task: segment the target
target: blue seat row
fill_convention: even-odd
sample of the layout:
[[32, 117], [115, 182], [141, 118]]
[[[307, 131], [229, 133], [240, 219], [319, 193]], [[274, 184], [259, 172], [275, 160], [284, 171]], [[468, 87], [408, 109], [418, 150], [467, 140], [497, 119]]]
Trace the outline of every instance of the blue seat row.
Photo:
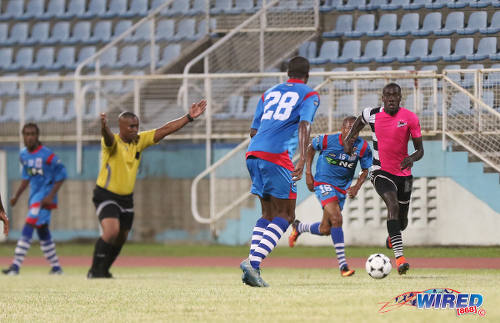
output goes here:
[[359, 16], [353, 30], [353, 15], [341, 15], [337, 17], [335, 28], [333, 30], [323, 33], [323, 37], [328, 38], [344, 37], [355, 38], [363, 36], [382, 37], [380, 36], [389, 35], [395, 37], [400, 37], [409, 35], [418, 36], [427, 36], [433, 34], [441, 36], [454, 34], [465, 35], [473, 34], [479, 32], [483, 34], [497, 34], [500, 30], [500, 11], [497, 11], [492, 15], [490, 25], [487, 25], [488, 15], [487, 11], [475, 11], [470, 14], [467, 25], [465, 23], [464, 12], [459, 11], [455, 11], [448, 14], [444, 26], [442, 23], [442, 14], [438, 12], [427, 13], [420, 28], [419, 23], [419, 13], [408, 13], [403, 16], [398, 28], [396, 14], [383, 14], [378, 21], [377, 27], [375, 27], [375, 14], [367, 14]]
[[371, 10], [375, 10], [379, 9], [384, 10], [397, 10], [401, 9], [408, 10], [416, 10], [424, 8], [429, 9], [441, 9], [445, 7], [453, 9], [459, 9], [468, 7], [473, 8], [485, 8], [491, 6], [496, 7], [500, 7], [500, 2], [497, 0], [411, 0], [346, 0], [325, 0], [323, 4], [321, 5], [320, 10], [324, 12], [335, 11]]

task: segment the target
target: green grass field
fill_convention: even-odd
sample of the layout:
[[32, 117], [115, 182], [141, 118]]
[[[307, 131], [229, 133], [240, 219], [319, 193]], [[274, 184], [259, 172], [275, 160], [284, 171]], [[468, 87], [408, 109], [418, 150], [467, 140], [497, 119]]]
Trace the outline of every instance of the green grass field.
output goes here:
[[[20, 276], [12, 277], [0, 276], [0, 285], [3, 293], [0, 299], [0, 322], [198, 322], [371, 322], [449, 322], [478, 320], [484, 322], [500, 322], [500, 270], [422, 269], [414, 269], [406, 276], [398, 276], [395, 270], [384, 280], [373, 280], [360, 268], [354, 277], [341, 278], [337, 269], [292, 269], [264, 268], [262, 276], [270, 284], [270, 288], [251, 288], [241, 283], [241, 271], [237, 268], [169, 268], [147, 267], [133, 268], [119, 267], [112, 270], [116, 278], [111, 280], [85, 280], [86, 267], [65, 267], [65, 275], [52, 277], [48, 275], [48, 266], [40, 267], [24, 267]], [[431, 288], [450, 288], [466, 293], [482, 293], [484, 301], [485, 316], [469, 315], [458, 318], [453, 310], [420, 310], [406, 305], [384, 314], [377, 313], [384, 302], [389, 302], [396, 296], [404, 292], [425, 290]], [[230, 256], [241, 257], [248, 251], [246, 247], [164, 245], [129, 244], [124, 249], [123, 255], [172, 256]], [[498, 257], [500, 248], [408, 248], [406, 250], [408, 257]], [[332, 257], [332, 248], [280, 248], [275, 249], [271, 257]], [[58, 249], [60, 255], [89, 256], [92, 251], [92, 244], [59, 244]], [[380, 248], [350, 247], [348, 255], [352, 257], [363, 257], [371, 253], [384, 251]], [[14, 244], [1, 244], [0, 256], [10, 256], [13, 252]], [[34, 244], [28, 256], [39, 256], [38, 246]]]

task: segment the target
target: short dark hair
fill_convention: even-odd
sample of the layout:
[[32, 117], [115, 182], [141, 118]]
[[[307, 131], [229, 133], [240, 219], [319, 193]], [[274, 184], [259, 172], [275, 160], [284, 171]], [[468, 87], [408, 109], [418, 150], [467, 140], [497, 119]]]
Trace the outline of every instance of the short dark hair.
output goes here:
[[401, 91], [401, 87], [396, 83], [392, 82], [393, 83], [390, 83], [384, 86], [383, 91], [387, 88], [391, 87], [395, 87], [397, 88], [399, 93], [403, 92]]
[[22, 129], [22, 132], [24, 135], [25, 129], [30, 128], [36, 129], [35, 130], [37, 135], [41, 134], [40, 133], [39, 126], [38, 128], [37, 124], [33, 123], [28, 123], [24, 125]]
[[121, 113], [120, 113], [118, 117], [119, 119], [122, 118], [135, 118], [139, 119], [138, 118], [134, 113], [126, 111], [125, 111]]
[[347, 123], [352, 121], [353, 122], [357, 119], [356, 117], [351, 115], [352, 116], [349, 116], [345, 117], [343, 121], [342, 126], [345, 126]]
[[291, 59], [288, 64], [288, 76], [292, 78], [304, 78], [308, 76], [310, 67], [309, 61], [305, 58], [301, 56], [296, 56]]

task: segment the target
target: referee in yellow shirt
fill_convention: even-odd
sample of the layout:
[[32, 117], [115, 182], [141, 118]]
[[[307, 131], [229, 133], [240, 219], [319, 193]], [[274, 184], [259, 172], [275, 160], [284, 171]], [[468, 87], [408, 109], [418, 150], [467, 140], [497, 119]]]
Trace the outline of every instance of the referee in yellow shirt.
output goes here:
[[139, 121], [137, 116], [130, 112], [124, 112], [120, 114], [118, 119], [119, 127], [119, 134], [113, 134], [107, 125], [106, 114], [101, 113], [101, 132], [102, 136], [101, 145], [102, 152], [100, 169], [93, 195], [93, 201], [96, 207], [96, 212], [102, 228], [102, 234], [95, 244], [92, 266], [87, 274], [87, 278], [112, 278], [109, 269], [119, 254], [132, 226], [134, 214], [133, 209], [133, 191], [137, 173], [143, 150], [157, 143], [166, 136], [180, 129], [203, 113], [206, 107], [206, 100], [201, 100], [190, 107], [189, 113], [178, 119], [169, 122], [157, 129], [139, 132]]

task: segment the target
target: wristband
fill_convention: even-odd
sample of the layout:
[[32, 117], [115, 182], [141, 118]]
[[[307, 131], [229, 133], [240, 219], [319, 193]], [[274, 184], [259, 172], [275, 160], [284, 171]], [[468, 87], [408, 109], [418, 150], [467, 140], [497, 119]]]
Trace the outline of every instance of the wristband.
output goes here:
[[187, 119], [188, 117], [189, 122], [195, 121], [194, 120], [194, 119], [188, 112], [186, 115]]

